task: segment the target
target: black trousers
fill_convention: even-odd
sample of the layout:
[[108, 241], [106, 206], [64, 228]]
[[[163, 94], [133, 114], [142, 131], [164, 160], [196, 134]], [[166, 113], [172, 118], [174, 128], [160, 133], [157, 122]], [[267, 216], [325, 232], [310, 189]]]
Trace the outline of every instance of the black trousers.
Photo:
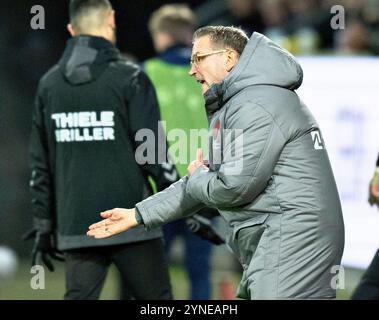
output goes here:
[[375, 300], [379, 299], [379, 249], [375, 255], [370, 265], [364, 274], [362, 278], [354, 292], [351, 299], [356, 300]]
[[161, 238], [139, 242], [113, 246], [67, 250], [65, 252], [66, 293], [64, 298], [68, 300], [76, 299], [85, 300], [94, 300], [99, 298], [107, 273], [110, 264], [114, 263], [117, 268], [120, 272], [122, 283], [128, 288], [129, 298], [138, 300], [147, 299], [163, 299], [167, 300], [172, 299], [172, 295], [167, 264], [164, 249], [163, 242]]

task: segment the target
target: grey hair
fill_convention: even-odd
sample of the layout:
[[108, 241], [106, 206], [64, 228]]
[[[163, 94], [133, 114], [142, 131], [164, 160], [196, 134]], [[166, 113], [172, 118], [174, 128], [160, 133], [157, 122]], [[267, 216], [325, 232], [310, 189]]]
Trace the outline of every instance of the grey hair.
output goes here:
[[229, 48], [237, 51], [239, 55], [241, 55], [249, 39], [246, 33], [240, 28], [235, 27], [231, 26], [206, 26], [196, 30], [193, 36], [193, 41], [201, 37], [205, 36], [209, 36], [212, 43], [215, 47], [215, 49], [222, 49]]

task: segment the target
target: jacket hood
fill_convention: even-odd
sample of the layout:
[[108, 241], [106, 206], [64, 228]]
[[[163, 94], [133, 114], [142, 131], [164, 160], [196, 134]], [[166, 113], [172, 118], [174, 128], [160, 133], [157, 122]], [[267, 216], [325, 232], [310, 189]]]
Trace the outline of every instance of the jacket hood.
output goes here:
[[74, 85], [84, 84], [93, 81], [101, 75], [111, 61], [117, 60], [119, 57], [119, 52], [112, 43], [101, 37], [83, 35], [79, 35], [68, 40], [66, 48], [59, 62], [59, 68], [68, 82]]
[[219, 102], [224, 102], [246, 87], [257, 85], [271, 85], [294, 90], [300, 87], [303, 77], [303, 72], [301, 66], [289, 52], [282, 48], [260, 33], [254, 32], [247, 44], [237, 64], [224, 80], [219, 83], [213, 85], [206, 94], [204, 98], [218, 96]]

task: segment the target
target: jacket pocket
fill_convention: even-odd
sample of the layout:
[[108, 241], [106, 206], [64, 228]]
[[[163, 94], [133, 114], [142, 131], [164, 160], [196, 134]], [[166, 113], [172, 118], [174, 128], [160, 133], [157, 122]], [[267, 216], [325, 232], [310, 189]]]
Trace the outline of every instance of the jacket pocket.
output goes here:
[[[255, 217], [238, 226], [235, 232], [234, 244], [238, 258], [242, 265], [245, 270], [247, 268], [256, 252], [256, 251], [266, 227], [265, 222], [269, 214], [262, 214]], [[263, 256], [260, 260], [258, 256], [257, 262], [254, 259], [254, 263], [257, 264], [257, 268], [261, 263], [263, 269], [264, 263]]]

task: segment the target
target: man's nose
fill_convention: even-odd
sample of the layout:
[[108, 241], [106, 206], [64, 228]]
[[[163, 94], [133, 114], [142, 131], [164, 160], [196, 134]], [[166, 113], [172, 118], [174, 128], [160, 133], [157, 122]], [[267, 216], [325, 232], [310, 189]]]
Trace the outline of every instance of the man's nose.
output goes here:
[[191, 64], [191, 67], [188, 73], [189, 75], [190, 76], [194, 76], [196, 74], [197, 70], [195, 64], [193, 64], [195, 63]]

